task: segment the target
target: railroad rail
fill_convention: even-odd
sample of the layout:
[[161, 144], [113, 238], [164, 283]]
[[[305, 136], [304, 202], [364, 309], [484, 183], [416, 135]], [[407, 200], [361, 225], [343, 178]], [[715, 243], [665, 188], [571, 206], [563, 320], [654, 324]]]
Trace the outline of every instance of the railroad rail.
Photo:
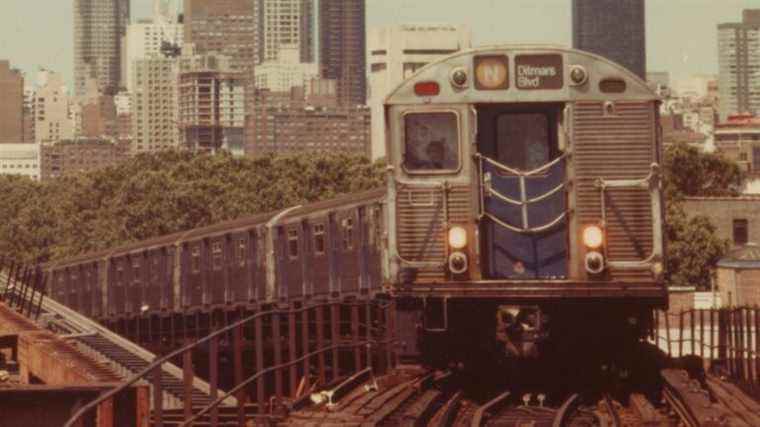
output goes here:
[[[16, 286], [6, 288], [5, 299], [19, 301], [19, 307], [30, 306], [36, 301], [40, 303], [35, 313], [38, 317], [38, 322], [73, 344], [81, 351], [96, 360], [109, 366], [125, 380], [143, 370], [160, 357], [113, 332], [94, 321], [49, 298], [44, 298], [38, 290], [30, 287], [18, 286], [24, 283], [20, 280], [15, 282]], [[168, 408], [177, 408], [183, 405], [185, 386], [182, 369], [167, 361], [162, 366], [160, 381], [162, 405]], [[211, 400], [209, 384], [196, 376], [190, 385], [190, 394], [193, 405], [208, 404]], [[0, 275], [0, 281], [10, 281], [12, 277], [3, 271]], [[231, 405], [235, 403], [233, 397], [226, 403]], [[156, 399], [155, 395], [152, 400], [155, 405]]]
[[663, 397], [667, 403], [683, 424], [690, 427], [709, 426], [752, 427], [760, 425], [760, 404], [747, 396], [737, 387], [708, 373], [703, 382], [690, 376], [685, 370], [666, 369], [661, 372], [663, 383]]

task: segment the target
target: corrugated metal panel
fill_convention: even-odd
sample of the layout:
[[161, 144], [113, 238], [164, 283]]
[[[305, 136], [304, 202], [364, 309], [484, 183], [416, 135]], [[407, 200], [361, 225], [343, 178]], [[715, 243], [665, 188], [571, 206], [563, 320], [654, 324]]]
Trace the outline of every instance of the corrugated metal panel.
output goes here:
[[[651, 102], [616, 102], [614, 115], [607, 116], [603, 114], [603, 102], [576, 103], [574, 118], [574, 131], [576, 187], [577, 202], [576, 213], [581, 224], [598, 221], [601, 217], [600, 190], [593, 185], [597, 178], [612, 179], [640, 179], [649, 175], [651, 164], [656, 160], [655, 151], [654, 107]], [[605, 202], [608, 225], [608, 255], [610, 259], [622, 261], [640, 260], [648, 256], [652, 249], [652, 230], [651, 203], [648, 189], [607, 189]], [[641, 280], [652, 279], [648, 270], [638, 271], [612, 271], [613, 279], [626, 280]]]
[[[444, 206], [444, 193], [443, 188], [400, 186], [397, 199], [398, 203], [397, 217], [398, 223], [398, 248], [400, 256], [408, 261], [423, 262], [437, 262], [442, 264], [440, 268], [421, 268], [418, 272], [418, 279], [424, 281], [445, 279], [445, 270], [443, 266], [447, 256], [447, 250], [445, 238], [446, 210]], [[470, 222], [472, 218], [470, 202], [470, 190], [468, 186], [457, 186], [451, 188], [447, 194], [448, 222], [462, 224]]]

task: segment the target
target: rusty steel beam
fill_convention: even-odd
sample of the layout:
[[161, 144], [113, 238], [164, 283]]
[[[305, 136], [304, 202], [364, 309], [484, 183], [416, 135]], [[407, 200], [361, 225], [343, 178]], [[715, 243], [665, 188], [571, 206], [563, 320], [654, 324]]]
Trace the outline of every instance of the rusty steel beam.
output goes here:
[[358, 303], [351, 304], [351, 342], [354, 347], [353, 349], [354, 361], [354, 370], [358, 372], [362, 369], [361, 362], [361, 349], [359, 346], [359, 330], [360, 326], [359, 315], [359, 308]]
[[183, 406], [185, 419], [189, 419], [192, 415], [192, 397], [194, 377], [192, 355], [192, 351], [185, 351], [182, 356], [183, 364]]
[[[273, 346], [273, 359], [275, 367], [283, 364], [282, 343], [281, 339], [280, 316], [278, 313], [274, 312], [270, 316]], [[276, 369], [274, 373], [275, 381], [275, 396], [279, 399], [285, 396], [283, 390], [284, 386], [283, 373], [281, 369]]]
[[[154, 413], [154, 423], [155, 427], [163, 427], [163, 393], [161, 377], [162, 373], [161, 364], [152, 372], [153, 399], [154, 403], [153, 409]], [[160, 359], [160, 356], [156, 356], [156, 359]]]
[[[324, 348], [324, 307], [321, 305], [315, 308], [316, 314], [316, 327], [317, 349], [321, 349]], [[320, 352], [317, 358], [318, 360], [318, 383], [322, 385], [326, 384], [326, 362], [324, 353]]]
[[289, 382], [289, 394], [292, 398], [296, 398], [297, 385], [298, 381], [297, 376], [297, 364], [292, 362], [297, 361], [296, 340], [296, 313], [291, 311], [288, 315], [288, 362], [291, 363], [288, 376]]
[[[310, 335], [309, 330], [309, 309], [305, 308], [301, 314], [302, 346], [302, 354], [306, 355], [310, 353], [310, 344], [309, 339]], [[310, 382], [311, 358], [307, 356], [304, 358], [302, 370], [303, 372], [303, 388], [304, 392], [310, 389]]]
[[[210, 374], [209, 382], [210, 390], [209, 394], [212, 401], [216, 400], [218, 397], [218, 387], [219, 375], [218, 371], [219, 367], [218, 359], [219, 347], [219, 336], [213, 336], [209, 342], [209, 376]], [[219, 414], [218, 413], [218, 407], [214, 406], [211, 410], [211, 424], [213, 427], [217, 427]]]
[[[243, 337], [243, 326], [241, 325], [233, 329], [233, 372], [234, 384], [240, 384], [243, 380], [243, 352], [244, 348]], [[237, 393], [236, 397], [238, 402], [237, 413], [238, 425], [245, 425], [245, 415], [246, 393], [244, 388]]]
[[[254, 326], [255, 330], [254, 334], [255, 344], [255, 364], [257, 373], [261, 372], [265, 369], [264, 365], [263, 330], [262, 320], [261, 317], [257, 317], [254, 321]], [[265, 377], [263, 376], [256, 380], [256, 394], [258, 405], [258, 410], [259, 414], [265, 414], [266, 407], [265, 386]]]
[[340, 342], [340, 306], [336, 303], [330, 306], [330, 323], [331, 321], [330, 343], [333, 347], [332, 354], [332, 373], [331, 380], [333, 381], [340, 378], [339, 353], [339, 350], [337, 346]]

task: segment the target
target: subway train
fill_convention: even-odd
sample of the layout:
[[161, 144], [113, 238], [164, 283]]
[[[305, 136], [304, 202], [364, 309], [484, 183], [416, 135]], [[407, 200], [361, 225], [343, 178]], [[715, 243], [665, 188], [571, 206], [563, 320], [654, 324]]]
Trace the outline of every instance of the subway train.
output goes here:
[[392, 91], [384, 103], [387, 165], [386, 188], [241, 219], [49, 264], [51, 296], [94, 318], [109, 319], [191, 309], [381, 294], [397, 301], [398, 353], [474, 363], [473, 354], [531, 358], [550, 348], [559, 353], [583, 346], [598, 352], [605, 348], [626, 349], [646, 334], [651, 324], [651, 310], [668, 306], [663, 277], [665, 258], [663, 205], [659, 170], [662, 148], [658, 97], [642, 79], [615, 63], [594, 54], [556, 46], [514, 45], [465, 50], [423, 67]]

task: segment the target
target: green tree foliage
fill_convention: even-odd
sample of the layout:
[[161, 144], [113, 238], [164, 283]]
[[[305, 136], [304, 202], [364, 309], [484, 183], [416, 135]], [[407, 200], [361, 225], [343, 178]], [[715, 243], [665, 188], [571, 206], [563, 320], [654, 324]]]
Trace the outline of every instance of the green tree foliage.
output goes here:
[[183, 152], [166, 152], [153, 155], [143, 154], [117, 166], [37, 184], [26, 178], [0, 176], [0, 253], [9, 253], [27, 262], [59, 259], [253, 214], [326, 199], [342, 194], [374, 188], [383, 185], [383, 172], [381, 164], [372, 164], [360, 157], [341, 155], [301, 155], [236, 158], [226, 154], [210, 155], [195, 155]]
[[716, 154], [707, 154], [680, 142], [671, 146], [666, 150], [663, 171], [663, 186], [666, 199], [666, 237], [668, 252], [668, 263], [666, 271], [666, 279], [670, 286], [694, 286], [705, 291], [711, 287], [712, 268], [719, 259], [727, 253], [731, 242], [716, 235], [716, 229], [707, 217], [700, 215], [691, 215], [684, 211], [682, 203], [684, 197], [693, 196], [734, 196], [739, 194], [746, 178], [744, 173], [737, 164]]

